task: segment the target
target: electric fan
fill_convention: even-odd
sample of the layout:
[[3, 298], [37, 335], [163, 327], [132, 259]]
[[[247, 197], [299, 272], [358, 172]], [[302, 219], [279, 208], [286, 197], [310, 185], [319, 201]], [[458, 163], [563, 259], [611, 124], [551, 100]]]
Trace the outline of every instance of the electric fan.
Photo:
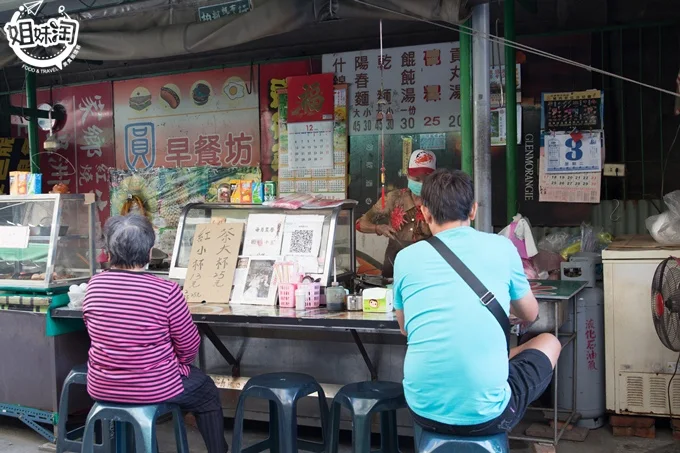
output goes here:
[[659, 338], [666, 348], [676, 352], [680, 352], [680, 263], [678, 259], [671, 256], [658, 265], [652, 283], [652, 312], [654, 325]]

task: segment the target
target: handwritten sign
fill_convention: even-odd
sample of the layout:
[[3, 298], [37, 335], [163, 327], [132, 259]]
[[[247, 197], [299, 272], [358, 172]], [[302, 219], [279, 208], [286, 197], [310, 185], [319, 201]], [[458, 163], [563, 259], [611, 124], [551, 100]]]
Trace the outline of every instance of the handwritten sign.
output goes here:
[[184, 293], [188, 302], [228, 303], [231, 296], [233, 278], [237, 263], [244, 225], [240, 223], [206, 224], [197, 225], [193, 240], [188, 269], [184, 287]]
[[29, 236], [30, 231], [29, 227], [19, 226], [0, 226], [0, 248], [19, 249], [24, 249], [28, 248]]

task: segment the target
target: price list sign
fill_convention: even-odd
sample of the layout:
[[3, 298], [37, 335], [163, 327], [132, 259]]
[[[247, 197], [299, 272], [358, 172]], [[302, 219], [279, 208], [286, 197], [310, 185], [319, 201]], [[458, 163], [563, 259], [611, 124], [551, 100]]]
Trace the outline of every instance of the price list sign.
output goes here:
[[[416, 132], [444, 132], [460, 130], [460, 48], [457, 42], [384, 49], [382, 57], [379, 49], [323, 55], [322, 63], [323, 72], [335, 74], [335, 83], [346, 83], [350, 86], [348, 99], [349, 135], [377, 135], [384, 128], [386, 134], [398, 134]], [[384, 119], [378, 119], [379, 105]]]
[[222, 224], [205, 224], [197, 225], [193, 241], [184, 289], [184, 294], [188, 302], [229, 303], [234, 275], [238, 259], [238, 255], [243, 233], [244, 225], [240, 223], [224, 223]]

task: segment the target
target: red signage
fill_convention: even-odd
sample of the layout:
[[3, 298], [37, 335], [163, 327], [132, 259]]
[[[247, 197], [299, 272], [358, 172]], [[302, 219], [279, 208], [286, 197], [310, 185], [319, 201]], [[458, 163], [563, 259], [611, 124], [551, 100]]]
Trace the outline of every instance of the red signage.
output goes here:
[[333, 121], [334, 102], [333, 73], [293, 77], [288, 77], [288, 115], [287, 119], [288, 123], [312, 122], [325, 121]]

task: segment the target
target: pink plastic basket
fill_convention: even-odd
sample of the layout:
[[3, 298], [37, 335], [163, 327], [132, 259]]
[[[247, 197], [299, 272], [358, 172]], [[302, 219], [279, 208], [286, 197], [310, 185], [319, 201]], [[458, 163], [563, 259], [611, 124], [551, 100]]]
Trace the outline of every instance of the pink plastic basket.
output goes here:
[[285, 308], [295, 308], [295, 290], [297, 289], [297, 285], [293, 283], [286, 284], [279, 284], [278, 288], [279, 306]]
[[320, 283], [310, 283], [303, 286], [306, 292], [305, 305], [306, 308], [319, 308], [320, 304], [320, 299], [321, 287]]

